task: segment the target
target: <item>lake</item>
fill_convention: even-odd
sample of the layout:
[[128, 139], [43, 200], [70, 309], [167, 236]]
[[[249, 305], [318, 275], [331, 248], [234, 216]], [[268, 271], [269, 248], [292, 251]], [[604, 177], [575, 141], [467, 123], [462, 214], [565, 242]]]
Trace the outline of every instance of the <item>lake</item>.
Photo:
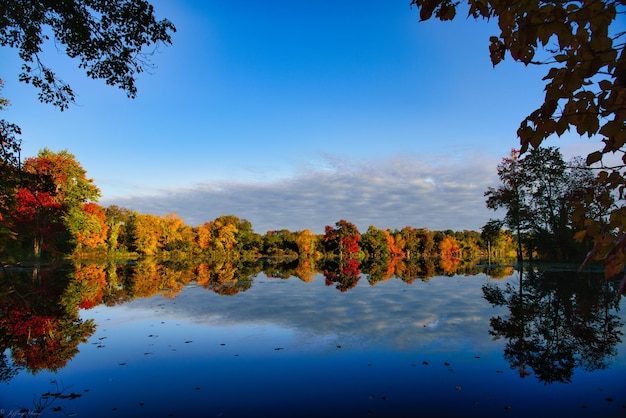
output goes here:
[[346, 287], [339, 277], [315, 273], [305, 278], [273, 276], [262, 272], [249, 273], [248, 279], [214, 282], [156, 269], [141, 284], [122, 275], [125, 268], [95, 267], [87, 274], [69, 269], [60, 280], [58, 273], [14, 274], [3, 286], [4, 315], [1, 324], [4, 352], [0, 401], [3, 416], [168, 417], [428, 417], [526, 417], [531, 416], [626, 417], [626, 349], [623, 336], [626, 315], [619, 309], [623, 304], [616, 295], [617, 283], [603, 281], [597, 274], [556, 271], [512, 271], [498, 280], [484, 273], [441, 275], [408, 281], [392, 276], [377, 281], [362, 273]]

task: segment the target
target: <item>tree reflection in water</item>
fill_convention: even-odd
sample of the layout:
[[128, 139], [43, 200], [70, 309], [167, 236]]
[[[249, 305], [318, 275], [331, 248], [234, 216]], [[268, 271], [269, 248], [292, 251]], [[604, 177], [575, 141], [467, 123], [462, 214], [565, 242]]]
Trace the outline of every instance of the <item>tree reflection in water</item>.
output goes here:
[[614, 312], [618, 311], [619, 298], [617, 282], [604, 280], [602, 274], [539, 270], [519, 271], [519, 284], [515, 286], [508, 282], [504, 287], [490, 282], [483, 286], [484, 298], [494, 306], [506, 306], [510, 310], [506, 319], [499, 316], [490, 318], [491, 334], [496, 339], [507, 339], [504, 356], [512, 369], [518, 369], [521, 378], [531, 375], [531, 369], [539, 380], [548, 384], [557, 382], [570, 383], [576, 368], [591, 371], [607, 368], [610, 357], [617, 355], [616, 346], [620, 341], [622, 322]]
[[[99, 284], [88, 279], [81, 288], [71, 284], [77, 280], [83, 280], [72, 270], [35, 269], [15, 271], [4, 275], [0, 287], [0, 352], [2, 356], [0, 360], [0, 378], [7, 381], [14, 377], [18, 370], [24, 368], [34, 374], [42, 370], [56, 371], [64, 367], [68, 361], [78, 353], [78, 344], [86, 342], [95, 331], [95, 323], [91, 320], [83, 321], [79, 316], [79, 307], [91, 304], [97, 293]], [[12, 361], [6, 357], [7, 349], [10, 349]]]
[[[259, 263], [218, 260], [195, 263], [189, 261], [169, 262], [146, 260], [125, 264], [77, 264], [59, 269], [17, 269], [3, 273], [0, 288], [0, 381], [9, 381], [23, 368], [34, 374], [41, 370], [55, 371], [63, 367], [78, 351], [79, 344], [88, 340], [96, 330], [93, 321], [80, 319], [80, 309], [90, 309], [103, 304], [109, 306], [119, 305], [137, 298], [146, 298], [158, 294], [172, 299], [188, 284], [193, 283], [221, 295], [234, 295], [248, 290], [259, 273], [265, 272], [266, 277], [284, 279], [296, 277], [308, 283], [318, 274], [323, 274], [326, 284], [344, 292], [354, 288], [363, 277], [370, 286], [395, 278], [409, 284], [417, 280], [425, 282], [432, 276], [450, 275], [450, 265], [429, 259], [410, 259], [370, 260], [363, 263], [349, 258], [338, 262], [326, 262], [321, 266], [313, 259], [272, 259]], [[532, 372], [544, 383], [570, 382], [576, 368], [590, 371], [606, 368], [620, 341], [622, 323], [616, 314], [619, 302], [616, 282], [603, 280], [597, 274], [531, 270], [519, 274], [519, 284], [487, 284], [482, 287], [484, 298], [493, 305], [507, 307], [510, 313], [505, 317], [494, 317], [490, 319], [491, 333], [495, 339], [506, 339], [504, 357], [524, 378]], [[512, 267], [491, 267], [484, 272], [496, 279], [512, 274]], [[456, 275], [473, 275], [481, 271], [473, 264], [458, 264]]]

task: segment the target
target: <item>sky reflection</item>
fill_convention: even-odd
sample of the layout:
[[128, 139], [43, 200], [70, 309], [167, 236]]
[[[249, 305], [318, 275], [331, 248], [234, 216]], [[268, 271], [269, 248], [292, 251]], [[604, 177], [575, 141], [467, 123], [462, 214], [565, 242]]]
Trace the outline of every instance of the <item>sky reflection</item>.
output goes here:
[[260, 274], [248, 290], [226, 297], [196, 285], [189, 285], [173, 298], [158, 296], [136, 299], [110, 308], [103, 305], [81, 312], [82, 319], [94, 318], [98, 328], [87, 344], [80, 345], [80, 353], [58, 372], [21, 373], [4, 386], [0, 395], [0, 407], [8, 412], [31, 407], [41, 394], [63, 388], [82, 396], [59, 401], [41, 415], [55, 417], [54, 406], [68, 415], [96, 417], [159, 416], [283, 417], [424, 416], [518, 417], [555, 415], [573, 417], [622, 416], [626, 406], [624, 376], [626, 369], [626, 345], [621, 341], [617, 347], [618, 357], [608, 359], [608, 369], [589, 372], [577, 368], [571, 384], [545, 384], [532, 375], [522, 379], [503, 357], [504, 340], [491, 340], [489, 318], [509, 315], [507, 307], [494, 307], [485, 299], [482, 288], [486, 283], [501, 286], [518, 283], [517, 275], [498, 281], [485, 275], [438, 277], [409, 284], [394, 278], [371, 286], [364, 278], [347, 293], [326, 285], [322, 275], [307, 283], [293, 277], [284, 281]]
[[[124, 319], [137, 315], [148, 316], [156, 310], [162, 315], [172, 319], [188, 321], [231, 333], [233, 326], [255, 325], [262, 328], [288, 330], [303, 344], [310, 344], [309, 340], [332, 339], [344, 345], [350, 344], [360, 347], [378, 347], [400, 351], [433, 346], [438, 350], [441, 341], [446, 341], [446, 349], [479, 351], [492, 344], [488, 332], [488, 319], [498, 312], [482, 298], [481, 285], [490, 279], [484, 275], [469, 277], [460, 276], [435, 278], [429, 282], [416, 282], [409, 285], [397, 279], [371, 286], [363, 279], [351, 292], [342, 293], [323, 285], [325, 279], [319, 274], [312, 283], [305, 283], [293, 278], [289, 280], [271, 279], [259, 274], [249, 290], [230, 297], [221, 297], [200, 287], [188, 286], [173, 301], [154, 299], [140, 299], [119, 307], [126, 312]], [[468, 281], [474, 282], [474, 286], [465, 286]]]

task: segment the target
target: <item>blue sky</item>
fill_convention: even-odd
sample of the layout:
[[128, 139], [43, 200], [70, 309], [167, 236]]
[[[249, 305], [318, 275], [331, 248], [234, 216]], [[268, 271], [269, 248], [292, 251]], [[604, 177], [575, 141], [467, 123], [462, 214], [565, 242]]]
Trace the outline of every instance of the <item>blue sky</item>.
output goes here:
[[[372, 224], [380, 228], [425, 227], [432, 229], [479, 229], [494, 214], [485, 208], [483, 193], [488, 186], [497, 186], [496, 166], [518, 143], [515, 133], [520, 121], [542, 102], [544, 68], [526, 67], [509, 59], [493, 69], [488, 54], [489, 36], [498, 34], [495, 24], [459, 18], [454, 22], [419, 22], [418, 10], [409, 8], [409, 0], [320, 2], [268, 1], [179, 1], [153, 0], [158, 18], [168, 17], [177, 27], [172, 46], [159, 48], [151, 58], [154, 68], [138, 77], [138, 98], [127, 99], [124, 92], [88, 78], [50, 44], [43, 57], [77, 93], [77, 103], [64, 112], [38, 102], [36, 89], [16, 81], [20, 63], [15, 50], [0, 49], [1, 76], [5, 81], [4, 95], [12, 104], [2, 117], [20, 125], [23, 131], [23, 156], [32, 156], [44, 147], [72, 152], [102, 191], [102, 205], [116, 204], [155, 215], [175, 212], [193, 226], [227, 213], [250, 220], [258, 233], [277, 228], [323, 230], [324, 226], [346, 218], [364, 231]], [[548, 143], [561, 147], [565, 156], [585, 155], [594, 145], [572, 134]]]

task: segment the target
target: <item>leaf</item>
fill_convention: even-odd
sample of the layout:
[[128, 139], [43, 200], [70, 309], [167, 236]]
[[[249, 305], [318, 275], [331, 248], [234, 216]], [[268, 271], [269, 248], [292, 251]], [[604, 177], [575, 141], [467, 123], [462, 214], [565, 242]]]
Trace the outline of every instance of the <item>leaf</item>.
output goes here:
[[605, 91], [610, 90], [613, 88], [613, 84], [611, 81], [607, 80], [601, 80], [598, 84], [600, 88], [600, 89]]
[[555, 61], [560, 62], [564, 62], [568, 60], [568, 56], [565, 54], [559, 54], [554, 56]]
[[[431, 18], [434, 11], [439, 2], [436, 0], [424, 0], [420, 8], [420, 21], [424, 21], [429, 19]], [[419, 6], [418, 2], [414, 2]]]
[[585, 239], [587, 232], [586, 230], [581, 230], [583, 231], [578, 231], [574, 236], [574, 240], [580, 243], [581, 242]]
[[601, 160], [603, 156], [602, 152], [598, 151], [594, 151], [587, 156], [586, 160], [586, 164], [589, 166], [597, 162], [601, 161]]

